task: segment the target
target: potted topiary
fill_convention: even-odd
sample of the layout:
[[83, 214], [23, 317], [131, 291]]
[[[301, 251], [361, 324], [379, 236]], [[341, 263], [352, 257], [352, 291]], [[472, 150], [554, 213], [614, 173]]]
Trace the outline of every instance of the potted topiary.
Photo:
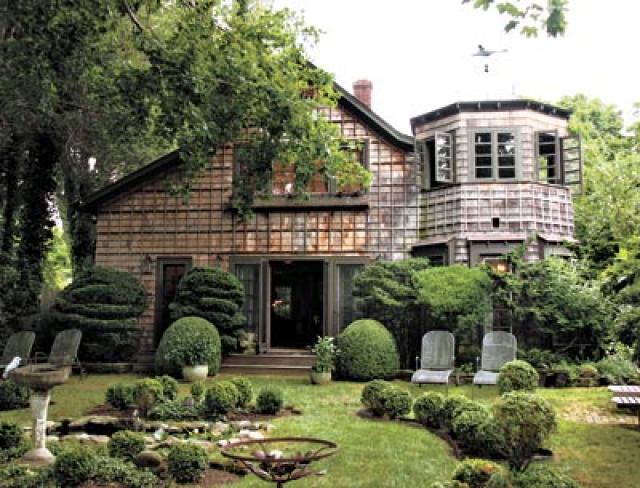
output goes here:
[[316, 343], [312, 349], [312, 351], [316, 356], [314, 365], [312, 366], [311, 377], [311, 382], [314, 384], [322, 385], [330, 382], [335, 363], [335, 359], [337, 351], [333, 337], [319, 337]]
[[[174, 365], [181, 370], [183, 379], [189, 382], [204, 381], [207, 377], [212, 363], [217, 366], [219, 364], [220, 342], [216, 329], [206, 320], [196, 317], [185, 317], [175, 322], [166, 331], [157, 352], [157, 364], [160, 358], [159, 364]], [[213, 373], [217, 372], [214, 367]]]

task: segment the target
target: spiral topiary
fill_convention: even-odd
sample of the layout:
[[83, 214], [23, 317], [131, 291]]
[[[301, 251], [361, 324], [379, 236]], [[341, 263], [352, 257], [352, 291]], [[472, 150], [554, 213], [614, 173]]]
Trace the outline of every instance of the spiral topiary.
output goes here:
[[244, 332], [245, 318], [241, 313], [241, 309], [244, 299], [244, 292], [242, 284], [235, 275], [219, 268], [194, 267], [183, 277], [178, 286], [175, 299], [170, 305], [171, 317], [173, 321], [188, 316], [200, 317], [215, 325], [219, 333], [222, 346], [222, 351], [225, 355], [238, 349], [239, 341]]
[[528, 362], [520, 360], [516, 360], [505, 363], [501, 368], [497, 383], [500, 394], [519, 390], [534, 391], [539, 382], [539, 376], [536, 370]]
[[50, 315], [50, 332], [73, 328], [79, 328], [83, 334], [78, 355], [81, 360], [95, 362], [108, 362], [131, 361], [138, 349], [141, 330], [136, 321], [146, 308], [146, 295], [144, 285], [133, 276], [125, 272], [101, 267], [93, 267], [83, 270], [57, 297]]
[[399, 367], [399, 357], [396, 345], [392, 335], [381, 323], [371, 319], [360, 319], [349, 325], [337, 338], [337, 345], [338, 351], [336, 365], [336, 372], [340, 378], [358, 381], [368, 381], [373, 379], [394, 377]]
[[209, 375], [215, 375], [219, 369], [221, 360], [221, 344], [217, 329], [207, 320], [197, 317], [185, 317], [174, 322], [164, 333], [156, 351], [155, 360], [155, 365], [157, 373], [164, 373], [176, 377], [181, 377], [181, 369], [183, 365], [209, 364]]

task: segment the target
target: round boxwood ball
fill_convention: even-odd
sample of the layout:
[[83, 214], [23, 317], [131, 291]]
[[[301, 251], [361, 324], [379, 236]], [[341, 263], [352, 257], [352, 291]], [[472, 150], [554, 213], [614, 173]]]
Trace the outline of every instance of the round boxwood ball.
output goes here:
[[206, 413], [213, 416], [218, 416], [226, 414], [230, 410], [234, 409], [238, 405], [239, 393], [237, 387], [232, 383], [228, 381], [220, 381], [215, 383], [207, 389], [204, 400]]
[[164, 333], [156, 351], [155, 361], [156, 371], [161, 374], [168, 374], [175, 377], [180, 377], [182, 366], [192, 363], [203, 364], [209, 364], [209, 375], [213, 375], [218, 372], [221, 360], [221, 347], [220, 338], [216, 327], [206, 320], [198, 317], [184, 317], [174, 322]]
[[534, 391], [539, 382], [539, 376], [536, 370], [528, 362], [520, 360], [515, 360], [505, 363], [500, 370], [497, 384], [500, 394], [519, 390]]
[[339, 378], [358, 381], [367, 381], [378, 378], [388, 378], [393, 377], [399, 368], [399, 357], [396, 345], [392, 335], [380, 322], [370, 319], [361, 319], [352, 323], [338, 336], [337, 341], [338, 354], [336, 364], [336, 370]]

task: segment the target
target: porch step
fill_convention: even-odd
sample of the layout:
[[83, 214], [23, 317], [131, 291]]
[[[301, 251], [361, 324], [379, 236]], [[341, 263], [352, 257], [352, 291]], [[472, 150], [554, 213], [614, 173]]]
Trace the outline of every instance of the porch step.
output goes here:
[[308, 374], [310, 371], [315, 359], [315, 355], [305, 351], [274, 351], [270, 351], [269, 353], [252, 355], [242, 354], [232, 354], [223, 360], [221, 367], [221, 372], [227, 373], [282, 374]]

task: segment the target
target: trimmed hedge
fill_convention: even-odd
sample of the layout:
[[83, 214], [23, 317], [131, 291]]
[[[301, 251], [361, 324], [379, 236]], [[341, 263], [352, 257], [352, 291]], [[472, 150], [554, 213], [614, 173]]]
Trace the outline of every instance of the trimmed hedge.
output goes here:
[[79, 328], [83, 334], [78, 355], [81, 360], [95, 362], [110, 362], [131, 361], [138, 350], [141, 331], [137, 323], [138, 318], [146, 308], [146, 295], [144, 285], [131, 274], [113, 269], [98, 267], [84, 269], [58, 296], [50, 313], [50, 333], [71, 328]]
[[458, 395], [454, 396], [447, 397], [444, 401], [441, 412], [442, 417], [441, 424], [446, 430], [451, 431], [452, 429], [452, 422], [456, 409], [460, 408], [460, 407], [464, 408], [465, 405], [473, 404], [473, 401], [465, 396]]
[[193, 267], [180, 281], [174, 301], [170, 304], [171, 318], [175, 320], [190, 316], [200, 317], [215, 325], [219, 333], [222, 346], [222, 351], [225, 355], [238, 349], [239, 345], [239, 339], [243, 336], [246, 319], [240, 311], [244, 300], [244, 290], [242, 284], [235, 275], [219, 268]]
[[530, 467], [524, 473], [516, 473], [514, 477], [513, 484], [513, 488], [580, 488], [580, 485], [572, 479], [565, 475], [557, 472], [547, 466], [541, 465], [535, 465]]
[[336, 365], [336, 371], [339, 378], [358, 381], [367, 381], [380, 378], [389, 378], [394, 376], [399, 368], [399, 357], [396, 345], [392, 335], [381, 323], [371, 319], [360, 319], [351, 324], [337, 337], [337, 345], [338, 351]]
[[497, 384], [500, 394], [512, 391], [522, 390], [529, 391], [534, 391], [539, 382], [539, 376], [536, 370], [528, 362], [521, 360], [516, 360], [505, 363], [502, 367], [499, 374]]
[[164, 373], [176, 377], [181, 377], [183, 362], [180, 358], [185, 358], [193, 353], [199, 357], [208, 358], [209, 375], [215, 375], [219, 370], [221, 359], [221, 346], [220, 339], [217, 329], [207, 320], [197, 317], [184, 317], [174, 322], [164, 333], [156, 351], [155, 360], [155, 368], [158, 373]]
[[113, 407], [120, 410], [124, 410], [135, 401], [134, 400], [133, 386], [121, 383], [118, 383], [108, 386], [105, 396], [106, 401]]

